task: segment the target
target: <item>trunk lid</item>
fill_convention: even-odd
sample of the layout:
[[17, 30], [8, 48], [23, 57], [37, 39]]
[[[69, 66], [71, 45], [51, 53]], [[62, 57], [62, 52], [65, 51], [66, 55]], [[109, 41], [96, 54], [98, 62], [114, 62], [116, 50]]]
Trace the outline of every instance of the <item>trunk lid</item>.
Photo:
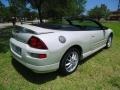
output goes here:
[[28, 29], [33, 32], [37, 34], [41, 34], [54, 32], [58, 32], [58, 30], [56, 30], [48, 29], [36, 26], [32, 25], [22, 24], [20, 26], [20, 24], [17, 26], [22, 27]]
[[56, 32], [54, 29], [54, 32], [51, 30], [46, 29], [34, 26], [30, 25], [18, 25], [16, 26], [15, 26], [12, 32], [12, 37], [17, 40], [24, 43], [27, 43], [28, 41], [31, 37], [31, 36], [36, 35], [47, 34]]

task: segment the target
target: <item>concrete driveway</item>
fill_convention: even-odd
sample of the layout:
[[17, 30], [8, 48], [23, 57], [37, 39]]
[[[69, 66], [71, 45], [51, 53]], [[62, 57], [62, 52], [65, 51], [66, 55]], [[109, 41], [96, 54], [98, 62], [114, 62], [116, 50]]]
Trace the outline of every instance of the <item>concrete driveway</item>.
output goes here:
[[12, 26], [12, 23], [0, 23], [0, 29], [8, 27], [8, 26]]
[[[6, 28], [6, 27], [14, 25], [11, 23], [0, 23], [0, 29]], [[30, 21], [22, 22], [25, 24], [38, 23], [40, 21], [38, 20], [33, 20], [35, 21]], [[18, 24], [22, 24], [19, 22], [15, 23]]]

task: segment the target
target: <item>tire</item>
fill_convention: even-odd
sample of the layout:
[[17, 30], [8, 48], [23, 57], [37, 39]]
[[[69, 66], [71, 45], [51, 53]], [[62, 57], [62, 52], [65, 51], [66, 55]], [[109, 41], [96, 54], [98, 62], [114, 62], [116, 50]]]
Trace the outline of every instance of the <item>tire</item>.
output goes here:
[[110, 48], [112, 45], [112, 35], [110, 35], [107, 40], [106, 45], [105, 49], [106, 48]]
[[62, 75], [67, 75], [72, 73], [77, 69], [79, 62], [81, 54], [79, 50], [75, 48], [70, 48], [65, 54], [62, 59], [60, 63], [60, 67], [59, 70]]

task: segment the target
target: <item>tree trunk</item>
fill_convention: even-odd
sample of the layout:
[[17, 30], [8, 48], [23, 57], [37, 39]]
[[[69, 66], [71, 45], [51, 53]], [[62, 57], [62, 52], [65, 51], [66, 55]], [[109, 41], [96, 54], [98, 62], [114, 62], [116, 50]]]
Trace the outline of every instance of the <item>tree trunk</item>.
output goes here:
[[38, 11], [40, 23], [43, 23], [42, 18], [42, 16], [40, 8], [38, 8]]

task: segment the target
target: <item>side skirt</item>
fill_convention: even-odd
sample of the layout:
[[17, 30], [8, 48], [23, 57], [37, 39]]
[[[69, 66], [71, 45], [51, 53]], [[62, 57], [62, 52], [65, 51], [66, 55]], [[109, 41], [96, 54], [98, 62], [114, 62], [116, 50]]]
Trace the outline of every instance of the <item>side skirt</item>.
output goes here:
[[104, 45], [96, 49], [83, 54], [83, 58], [81, 59], [84, 59], [94, 53], [105, 47], [107, 45]]

